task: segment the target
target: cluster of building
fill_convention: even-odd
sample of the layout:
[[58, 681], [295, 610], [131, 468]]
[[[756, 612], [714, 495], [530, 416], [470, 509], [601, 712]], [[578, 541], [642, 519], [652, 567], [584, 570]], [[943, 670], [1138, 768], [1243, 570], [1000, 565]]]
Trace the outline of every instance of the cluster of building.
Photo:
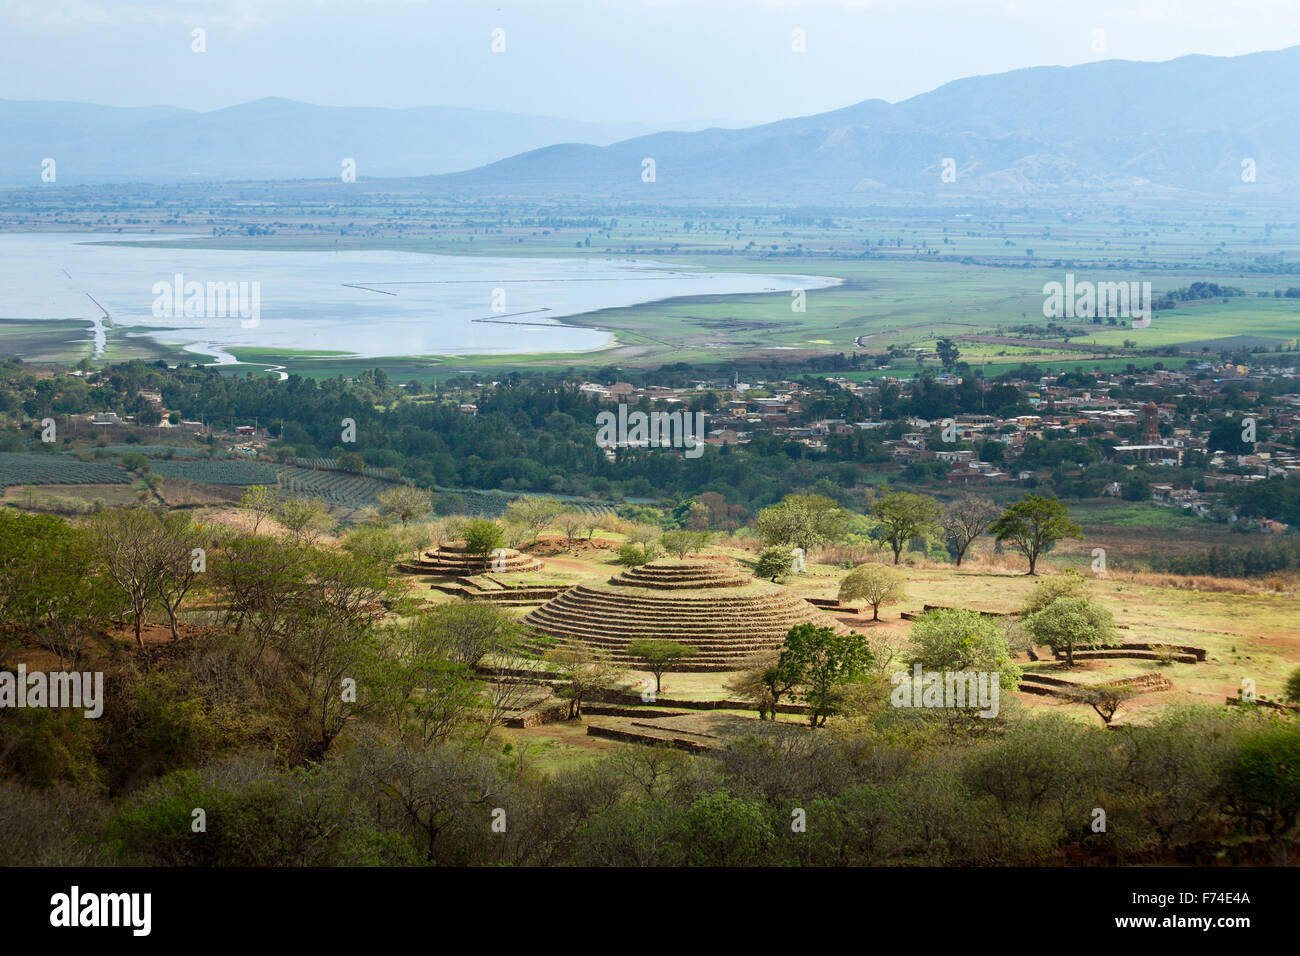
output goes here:
[[[1178, 468], [1194, 453], [1204, 454], [1203, 488], [1178, 488], [1165, 484], [1152, 485], [1152, 501], [1208, 514], [1225, 485], [1300, 474], [1300, 451], [1286, 443], [1255, 441], [1247, 455], [1210, 447], [1211, 428], [1223, 413], [1182, 415], [1179, 404], [1185, 397], [1211, 395], [1233, 380], [1247, 384], [1242, 397], [1259, 401], [1261, 393], [1248, 389], [1249, 382], [1295, 378], [1295, 370], [1206, 362], [1184, 371], [1157, 370], [1102, 377], [1086, 387], [1059, 385], [1057, 376], [1012, 381], [1033, 411], [1005, 418], [992, 414], [959, 414], [950, 419], [932, 420], [910, 417], [899, 422], [812, 418], [803, 411], [818, 394], [793, 381], [727, 382], [700, 381], [684, 387], [584, 384], [579, 389], [605, 403], [664, 403], [668, 406], [697, 407], [701, 394], [713, 392], [716, 411], [710, 416], [705, 444], [742, 446], [764, 431], [804, 445], [812, 452], [825, 451], [832, 436], [849, 436], [860, 431], [879, 432], [878, 442], [899, 465], [930, 461], [950, 465], [943, 480], [955, 485], [1029, 481], [1036, 473], [1015, 463], [1027, 441], [1084, 434], [1101, 440], [1107, 461], [1133, 468], [1145, 465]], [[1300, 391], [1260, 402], [1248, 415], [1268, 423], [1276, 433], [1300, 433]], [[906, 388], [908, 379], [880, 378], [862, 382], [833, 376], [828, 381], [867, 399], [888, 383]], [[1131, 392], [1134, 384], [1161, 392], [1165, 402], [1143, 402], [1113, 397], [1113, 393]], [[993, 441], [1003, 445], [1002, 455], [982, 456], [977, 448]], [[960, 375], [936, 377], [939, 385], [959, 386]], [[1141, 430], [1138, 440], [1120, 438], [1136, 427]], [[1102, 493], [1120, 494], [1117, 482]], [[944, 438], [935, 442], [935, 428]]]

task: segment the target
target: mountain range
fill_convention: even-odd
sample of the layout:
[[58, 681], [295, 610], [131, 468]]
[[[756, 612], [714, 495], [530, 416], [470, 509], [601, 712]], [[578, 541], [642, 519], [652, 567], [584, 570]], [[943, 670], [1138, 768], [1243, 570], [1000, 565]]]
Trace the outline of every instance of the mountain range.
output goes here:
[[834, 111], [745, 128], [650, 132], [646, 126], [602, 124], [443, 107], [391, 109], [319, 106], [272, 98], [205, 113], [169, 107], [119, 108], [70, 103], [0, 101], [0, 184], [37, 184], [42, 158], [55, 157], [60, 183], [334, 179], [344, 158], [354, 158], [359, 180], [397, 177], [432, 193], [464, 197], [514, 196], [733, 201], [867, 203], [886, 197], [1031, 197], [1054, 193], [1290, 192], [1300, 179], [1300, 47], [1233, 57], [1188, 56], [1161, 63], [1110, 60], [1069, 67], [1037, 67], [958, 80], [895, 104], [874, 98]]
[[338, 178], [343, 159], [354, 159], [358, 178], [424, 175], [468, 169], [538, 147], [572, 141], [604, 145], [654, 130], [647, 124], [604, 124], [526, 115], [446, 107], [395, 109], [320, 106], [278, 98], [267, 98], [223, 109], [201, 112], [171, 107], [122, 108], [70, 102], [0, 100], [0, 185], [39, 185], [42, 160], [53, 157], [58, 181], [68, 184], [136, 182], [184, 182]]
[[[562, 144], [538, 149], [469, 171], [432, 179], [435, 189], [455, 193], [538, 194], [749, 201], [866, 202], [889, 194], [1028, 196], [1050, 192], [1145, 191], [1157, 194], [1171, 190], [1223, 193], [1246, 188], [1272, 192], [1300, 183], [1300, 47], [1233, 57], [1188, 56], [1161, 63], [1109, 60], [1071, 67], [1039, 67], [958, 80], [896, 104], [870, 99], [839, 110], [737, 130], [713, 129], [687, 133], [661, 132], [605, 146]], [[643, 178], [646, 159], [654, 160], [654, 183]]]

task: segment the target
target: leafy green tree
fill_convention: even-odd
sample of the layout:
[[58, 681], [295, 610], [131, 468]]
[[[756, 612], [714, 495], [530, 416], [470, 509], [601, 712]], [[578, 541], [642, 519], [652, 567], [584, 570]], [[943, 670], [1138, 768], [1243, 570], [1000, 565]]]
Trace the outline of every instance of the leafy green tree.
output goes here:
[[503, 530], [498, 522], [488, 519], [480, 518], [470, 521], [465, 530], [465, 540], [468, 553], [481, 557], [486, 563], [494, 551], [503, 547], [505, 539]]
[[937, 531], [937, 521], [941, 513], [939, 503], [931, 497], [907, 492], [894, 492], [877, 501], [871, 510], [879, 523], [884, 541], [892, 548], [895, 566], [899, 563], [901, 553], [913, 538], [929, 536]]
[[273, 514], [276, 509], [276, 494], [272, 488], [262, 485], [251, 485], [244, 488], [240, 497], [240, 508], [251, 512], [253, 516], [252, 533], [257, 533], [263, 520]]
[[841, 582], [837, 598], [843, 603], [863, 601], [873, 608], [873, 621], [879, 621], [879, 609], [882, 605], [896, 603], [907, 595], [902, 575], [893, 568], [880, 563], [867, 563], [854, 568]]
[[645, 639], [632, 642], [627, 648], [627, 653], [632, 657], [637, 659], [654, 675], [656, 696], [660, 692], [662, 674], [670, 665], [699, 652], [692, 646], [666, 639]]
[[1058, 598], [1066, 597], [1084, 599], [1090, 598], [1087, 583], [1081, 574], [1072, 568], [1063, 572], [1043, 579], [1035, 584], [1021, 611], [1022, 617], [1027, 617], [1041, 610]]
[[848, 513], [829, 497], [816, 494], [800, 495], [788, 495], [777, 504], [761, 510], [755, 521], [755, 525], [765, 544], [775, 546], [801, 547], [807, 552], [818, 545], [838, 539], [843, 533], [848, 520]]
[[724, 790], [699, 796], [691, 805], [686, 814], [686, 829], [690, 861], [696, 865], [711, 866], [754, 866], [764, 862], [775, 839], [775, 833], [763, 803], [733, 796]]
[[661, 545], [668, 553], [676, 555], [680, 559], [685, 559], [689, 553], [702, 549], [708, 542], [708, 532], [687, 530], [674, 530], [663, 533], [659, 540]]
[[1065, 505], [1055, 498], [1026, 494], [1022, 500], [1010, 506], [990, 528], [999, 543], [1008, 542], [1029, 560], [1029, 575], [1036, 575], [1037, 560], [1055, 545], [1057, 540], [1068, 537], [1083, 540], [1082, 529], [1070, 518]]
[[1041, 609], [1023, 619], [1023, 627], [1037, 641], [1067, 654], [1067, 666], [1074, 666], [1074, 650], [1080, 648], [1098, 648], [1116, 646], [1121, 642], [1110, 611], [1082, 598], [1062, 597], [1054, 600]]
[[378, 525], [358, 525], [349, 530], [343, 538], [342, 548], [357, 557], [384, 566], [389, 566], [411, 550], [405, 537], [398, 528]]
[[116, 587], [99, 566], [93, 540], [85, 531], [53, 516], [21, 514], [10, 509], [0, 509], [0, 653], [6, 643], [34, 642], [59, 656], [61, 666], [76, 666], [92, 634], [105, 627], [118, 608]]
[[1284, 686], [1284, 699], [1294, 704], [1300, 704], [1300, 667], [1297, 667], [1288, 677]]
[[616, 560], [620, 565], [630, 568], [639, 567], [649, 562], [651, 558], [648, 553], [630, 542], [623, 542], [616, 551]]
[[784, 546], [772, 546], [763, 549], [758, 556], [754, 572], [755, 576], [775, 582], [780, 578], [792, 573], [793, 553], [791, 548]]
[[1289, 846], [1300, 832], [1300, 726], [1290, 723], [1268, 728], [1246, 739], [1227, 778], [1226, 810], [1230, 815], [1241, 819], [1266, 838], [1273, 863], [1279, 866], [1287, 865]]
[[347, 452], [338, 456], [337, 465], [340, 470], [346, 471], [352, 473], [362, 473], [365, 468], [365, 461], [360, 454], [353, 452]]
[[915, 621], [910, 638], [908, 663], [921, 664], [923, 670], [956, 672], [969, 671], [999, 674], [999, 687], [1007, 691], [1018, 690], [1021, 670], [1012, 659], [1004, 631], [990, 618], [968, 609], [932, 610]]
[[810, 708], [810, 725], [814, 728], [824, 726], [828, 717], [840, 713], [845, 699], [843, 685], [862, 680], [874, 660], [865, 637], [854, 632], [841, 634], [830, 628], [806, 623], [790, 628], [778, 656], [777, 669], [781, 682], [799, 688], [798, 695]]

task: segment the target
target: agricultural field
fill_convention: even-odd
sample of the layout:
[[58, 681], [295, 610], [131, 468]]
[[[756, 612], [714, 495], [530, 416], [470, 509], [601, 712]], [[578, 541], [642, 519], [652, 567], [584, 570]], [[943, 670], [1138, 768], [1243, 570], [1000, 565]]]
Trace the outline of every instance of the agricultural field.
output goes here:
[[277, 471], [273, 466], [259, 462], [231, 460], [219, 461], [192, 461], [156, 459], [150, 461], [150, 470], [166, 478], [175, 478], [214, 484], [242, 485], [275, 485]]
[[133, 479], [115, 464], [104, 462], [82, 461], [64, 453], [41, 454], [14, 452], [0, 452], [0, 487], [23, 485], [75, 485], [128, 483]]
[[377, 507], [377, 495], [395, 486], [393, 482], [365, 475], [333, 470], [329, 471], [293, 466], [281, 466], [276, 469], [269, 484], [276, 485], [281, 493], [286, 495], [314, 497], [344, 508], [358, 509]]

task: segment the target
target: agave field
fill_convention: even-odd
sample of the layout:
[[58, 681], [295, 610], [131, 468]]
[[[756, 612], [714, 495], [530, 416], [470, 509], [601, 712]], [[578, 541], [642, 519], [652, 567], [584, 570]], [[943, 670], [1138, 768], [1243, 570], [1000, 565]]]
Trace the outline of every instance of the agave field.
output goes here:
[[274, 486], [277, 482], [277, 472], [273, 466], [257, 462], [232, 460], [213, 461], [201, 460], [174, 460], [158, 459], [150, 461], [150, 468], [153, 472], [166, 478], [173, 478], [224, 485], [246, 486], [259, 484]]
[[438, 489], [439, 493], [456, 496], [464, 501], [464, 508], [456, 510], [478, 517], [496, 518], [502, 516], [511, 501], [521, 497], [548, 497], [557, 499], [567, 506], [574, 508], [585, 513], [598, 515], [615, 513], [614, 507], [608, 503], [558, 495], [532, 495], [506, 492], [457, 489]]
[[[170, 455], [177, 458], [204, 458], [209, 457], [209, 449], [205, 446], [193, 446], [129, 444], [116, 444], [112, 445], [100, 446], [96, 450], [101, 450], [114, 454], [122, 454], [135, 453], [144, 455], [151, 458], [164, 458]], [[219, 450], [216, 455], [221, 458], [226, 454], [224, 450]]]
[[281, 494], [316, 497], [338, 506], [356, 509], [378, 506], [377, 495], [395, 486], [394, 482], [365, 474], [331, 470], [319, 470], [307, 467], [284, 466], [279, 469], [277, 483]]
[[[324, 458], [295, 458], [293, 463], [299, 467], [308, 469], [330, 471], [334, 470], [341, 471], [336, 459]], [[394, 469], [365, 466], [360, 473], [365, 476], [389, 482], [400, 482], [403, 477]]]
[[116, 484], [129, 483], [131, 478], [124, 470], [111, 463], [82, 461], [68, 454], [0, 453], [0, 487], [51, 484]]

